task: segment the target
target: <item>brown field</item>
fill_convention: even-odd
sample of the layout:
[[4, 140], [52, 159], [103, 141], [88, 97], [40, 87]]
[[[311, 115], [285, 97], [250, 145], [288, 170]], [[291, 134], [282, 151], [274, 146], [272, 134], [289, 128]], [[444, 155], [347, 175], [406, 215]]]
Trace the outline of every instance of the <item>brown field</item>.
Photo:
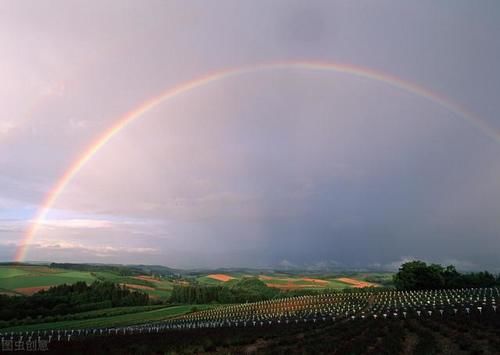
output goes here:
[[18, 288], [14, 289], [14, 291], [28, 296], [32, 295], [37, 292], [42, 290], [46, 290], [53, 286], [35, 286], [37, 287], [32, 287]]
[[[300, 289], [305, 288], [319, 288], [328, 284], [328, 281], [324, 280], [304, 277], [298, 277], [294, 278], [288, 277], [280, 277], [263, 275], [259, 275], [258, 278], [263, 281], [264, 281], [267, 286], [270, 287], [286, 290]], [[307, 284], [297, 284], [297, 281], [304, 281], [309, 283]]]
[[231, 280], [235, 278], [234, 277], [224, 274], [209, 274], [211, 275], [207, 275], [207, 277], [220, 281], [226, 282]]
[[328, 282], [328, 281], [320, 279], [308, 278], [302, 278], [301, 280], [310, 282], [315, 283], [319, 283], [324, 285], [329, 283]]
[[313, 284], [308, 284], [304, 285], [291, 283], [283, 284], [274, 283], [270, 282], [265, 284], [269, 287], [271, 287], [286, 290], [290, 290], [304, 288], [317, 288], [321, 287], [321, 286]]
[[[309, 278], [305, 277], [300, 278], [274, 277], [263, 275], [258, 275], [259, 279], [264, 281], [268, 287], [272, 287], [285, 289], [302, 288], [311, 288], [323, 286], [327, 285], [328, 281], [320, 279]], [[298, 281], [303, 281], [311, 283], [304, 285], [294, 283]], [[273, 282], [273, 280], [286, 281], [286, 284]]]
[[344, 283], [346, 283], [351, 285], [355, 288], [376, 287], [379, 285], [372, 283], [358, 280], [350, 278], [344, 277], [340, 278], [335, 279]]
[[131, 289], [146, 290], [156, 290], [152, 287], [143, 285], [130, 284], [126, 283], [123, 283], [119, 285], [121, 285]]

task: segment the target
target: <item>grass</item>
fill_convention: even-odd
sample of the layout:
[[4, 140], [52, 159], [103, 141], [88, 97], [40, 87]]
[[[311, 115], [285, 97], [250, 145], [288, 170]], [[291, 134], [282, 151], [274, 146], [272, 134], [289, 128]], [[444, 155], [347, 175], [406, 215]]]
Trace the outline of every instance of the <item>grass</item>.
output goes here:
[[119, 280], [124, 278], [124, 277], [118, 274], [110, 272], [104, 271], [99, 271], [97, 272], [93, 272], [93, 276], [94, 274], [96, 278], [106, 280], [115, 281], [115, 280], [119, 281]]
[[153, 288], [155, 290], [142, 289], [141, 291], [156, 298], [166, 298], [170, 297], [173, 287], [173, 283], [168, 280], [155, 280], [155, 281], [140, 279], [130, 276], [124, 276], [112, 273], [113, 272], [94, 272], [95, 277], [101, 280], [106, 280], [122, 284], [127, 284], [145, 286]]
[[104, 271], [100, 272], [93, 272], [50, 268], [46, 266], [33, 266], [24, 265], [20, 266], [0, 266], [0, 292], [11, 294], [17, 294], [16, 289], [45, 286], [54, 286], [64, 284], [72, 284], [81, 281], [89, 283], [99, 280], [104, 280], [118, 283], [139, 285], [151, 287], [154, 290], [141, 290], [153, 297], [163, 299], [170, 297], [173, 287], [172, 282], [167, 280], [151, 281], [138, 279], [130, 276], [123, 276], [116, 273]]
[[95, 278], [94, 276], [92, 276], [90, 272], [80, 271], [63, 271], [65, 272], [58, 273], [53, 276], [56, 277], [71, 278], [75, 279], [84, 280], [88, 280], [92, 281], [96, 279]]
[[340, 289], [351, 288], [354, 286], [337, 280], [328, 280], [328, 282], [327, 287], [331, 289]]
[[81, 281], [91, 282], [95, 280], [89, 275], [83, 275], [79, 277], [75, 275], [66, 276], [57, 274], [55, 275], [48, 275], [38, 276], [26, 275], [14, 277], [5, 278], [0, 281], [0, 287], [4, 289], [15, 291], [15, 289], [20, 288], [34, 287], [41, 286], [52, 286], [59, 285], [67, 283], [73, 283]]
[[8, 267], [0, 267], [0, 279], [2, 279], [19, 276], [26, 275], [30, 273], [20, 268]]
[[119, 315], [128, 313], [132, 313], [149, 311], [160, 308], [164, 308], [164, 306], [159, 305], [153, 306], [140, 306], [120, 307], [116, 307], [94, 310], [85, 312], [81, 312], [73, 315], [80, 317], [81, 319], [104, 317]]
[[46, 330], [69, 329], [99, 328], [102, 327], [118, 327], [157, 321], [163, 320], [185, 314], [191, 312], [194, 306], [198, 310], [204, 310], [213, 307], [212, 305], [182, 305], [178, 306], [163, 307], [158, 309], [142, 311], [124, 314], [98, 317], [89, 319], [63, 321], [46, 323], [34, 324], [0, 329], [3, 331], [27, 331]]
[[211, 278], [207, 276], [200, 276], [202, 277], [197, 277], [196, 280], [199, 283], [203, 285], [213, 285], [215, 286], [224, 284], [225, 282]]

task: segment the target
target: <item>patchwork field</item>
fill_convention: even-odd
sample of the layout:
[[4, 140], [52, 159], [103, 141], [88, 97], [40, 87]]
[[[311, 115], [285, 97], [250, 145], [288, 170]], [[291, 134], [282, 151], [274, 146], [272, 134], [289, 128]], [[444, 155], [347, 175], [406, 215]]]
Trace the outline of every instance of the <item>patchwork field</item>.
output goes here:
[[232, 273], [224, 274], [211, 274], [199, 276], [196, 279], [197, 283], [209, 285], [230, 285], [234, 281], [240, 280], [245, 277], [257, 277], [269, 287], [285, 290], [310, 289], [338, 289], [353, 288], [376, 287], [382, 286], [377, 282], [373, 282], [370, 280], [390, 282], [392, 274], [388, 273], [377, 273], [372, 274], [368, 273], [349, 275], [302, 275], [279, 273], [252, 274]]
[[168, 299], [175, 285], [187, 285], [193, 282], [203, 285], [230, 285], [246, 277], [257, 277], [269, 287], [285, 290], [310, 290], [376, 287], [387, 284], [391, 277], [391, 273], [364, 273], [344, 275], [340, 274], [313, 274], [302, 275], [278, 272], [260, 273], [209, 273], [177, 279], [169, 279], [147, 275], [126, 276], [110, 271], [81, 271], [69, 269], [62, 269], [36, 265], [0, 265], [0, 294], [11, 295], [29, 295], [56, 285], [71, 284], [80, 281], [90, 283], [98, 280], [103, 281], [111, 281], [133, 290], [139, 290], [146, 293], [153, 299]]
[[377, 287], [378, 285], [376, 284], [351, 278], [343, 277], [342, 278], [338, 278], [337, 280], [344, 283], [352, 285], [355, 289], [356, 288]]
[[119, 283], [131, 289], [140, 290], [146, 293], [153, 298], [169, 298], [173, 287], [172, 281], [161, 279], [156, 279], [148, 275], [134, 276], [122, 276], [116, 273], [110, 272], [94, 272], [52, 268], [45, 266], [15, 265], [17, 266], [0, 266], [0, 293], [10, 295], [30, 295], [41, 290], [51, 288], [49, 287], [64, 284], [71, 284], [81, 281], [89, 283], [99, 280]]
[[51, 286], [59, 285], [67, 283], [74, 283], [80, 281], [91, 282], [97, 279], [88, 272], [84, 272], [69, 270], [62, 270], [54, 269], [44, 266], [24, 266], [0, 266], [0, 291], [16, 294], [24, 294], [28, 295]]

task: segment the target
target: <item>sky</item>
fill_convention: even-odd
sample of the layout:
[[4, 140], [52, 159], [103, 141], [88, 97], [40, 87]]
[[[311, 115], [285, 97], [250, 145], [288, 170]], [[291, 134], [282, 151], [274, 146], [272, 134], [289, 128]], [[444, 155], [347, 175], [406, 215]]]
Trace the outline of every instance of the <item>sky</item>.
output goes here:
[[[14, 260], [20, 247], [25, 249], [24, 261], [43, 261], [160, 264], [180, 268], [219, 267], [353, 267], [394, 268], [410, 258], [455, 265], [462, 269], [499, 271], [500, 231], [500, 40], [500, 3], [496, 1], [190, 1], [2, 1], [0, 8], [0, 260]], [[467, 119], [432, 100], [372, 78], [342, 72], [289, 67], [243, 73], [192, 88], [140, 115], [98, 149], [69, 181], [41, 220], [36, 216], [64, 174], [98, 138], [126, 114], [156, 96], [181, 84], [227, 69], [293, 61], [337, 63], [388, 75], [437, 93], [471, 113], [476, 118]], [[38, 227], [30, 240], [25, 237], [35, 222]]]

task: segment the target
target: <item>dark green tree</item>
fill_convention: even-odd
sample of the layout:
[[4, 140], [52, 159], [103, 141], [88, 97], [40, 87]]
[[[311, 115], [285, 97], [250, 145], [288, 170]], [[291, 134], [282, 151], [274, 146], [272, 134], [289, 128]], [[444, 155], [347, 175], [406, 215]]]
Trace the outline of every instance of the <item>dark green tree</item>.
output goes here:
[[403, 264], [399, 269], [398, 273], [393, 278], [394, 284], [397, 289], [404, 290], [412, 290], [435, 289], [443, 288], [445, 285], [443, 274], [444, 269], [440, 265], [434, 264], [428, 265], [422, 261], [412, 261]]

